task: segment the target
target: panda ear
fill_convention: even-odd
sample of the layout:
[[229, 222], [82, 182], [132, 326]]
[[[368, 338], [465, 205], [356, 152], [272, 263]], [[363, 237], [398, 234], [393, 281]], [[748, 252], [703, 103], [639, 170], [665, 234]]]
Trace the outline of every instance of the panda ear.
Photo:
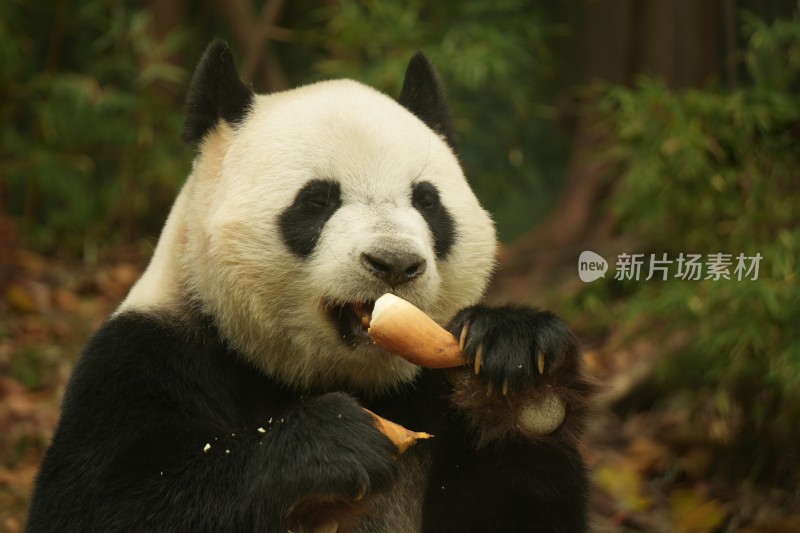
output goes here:
[[253, 90], [240, 79], [231, 51], [225, 42], [217, 38], [210, 43], [203, 54], [191, 80], [186, 103], [186, 115], [181, 136], [182, 140], [190, 145], [197, 146], [206, 134], [214, 128], [221, 119], [234, 126], [242, 122], [251, 108], [254, 97]]
[[414, 114], [433, 130], [441, 135], [454, 152], [458, 152], [457, 139], [452, 123], [449, 107], [441, 81], [434, 67], [427, 57], [421, 52], [417, 52], [411, 59], [407, 68], [402, 88], [398, 102]]

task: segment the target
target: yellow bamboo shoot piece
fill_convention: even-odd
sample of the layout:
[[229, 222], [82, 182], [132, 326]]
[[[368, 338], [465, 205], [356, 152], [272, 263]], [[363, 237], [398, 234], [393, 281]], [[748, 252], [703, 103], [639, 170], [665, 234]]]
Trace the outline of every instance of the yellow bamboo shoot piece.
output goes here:
[[372, 415], [379, 430], [393, 442], [397, 448], [399, 453], [403, 453], [418, 440], [431, 438], [433, 436], [424, 432], [417, 432], [409, 430], [398, 424], [383, 418], [369, 410], [364, 409]]
[[458, 340], [449, 332], [440, 326], [426, 314], [412, 304], [388, 292], [382, 296], [375, 302], [369, 327], [368, 333], [376, 345], [399, 356], [416, 365], [431, 368], [450, 368], [464, 365], [466, 363], [459, 348]]

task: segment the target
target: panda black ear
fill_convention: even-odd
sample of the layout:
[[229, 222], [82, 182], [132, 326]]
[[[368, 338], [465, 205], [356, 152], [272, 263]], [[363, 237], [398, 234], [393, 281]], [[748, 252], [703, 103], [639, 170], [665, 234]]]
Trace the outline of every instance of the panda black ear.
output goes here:
[[190, 145], [197, 146], [206, 134], [214, 128], [221, 119], [234, 126], [242, 122], [251, 108], [254, 97], [253, 91], [240, 78], [230, 49], [225, 42], [217, 38], [210, 43], [203, 54], [193, 75], [189, 88], [186, 106], [186, 115], [181, 136], [182, 140]]
[[433, 130], [443, 136], [445, 140], [454, 152], [458, 152], [457, 139], [452, 123], [449, 107], [443, 86], [436, 70], [427, 57], [421, 52], [417, 52], [411, 59], [407, 68], [400, 96], [397, 101], [414, 114]]

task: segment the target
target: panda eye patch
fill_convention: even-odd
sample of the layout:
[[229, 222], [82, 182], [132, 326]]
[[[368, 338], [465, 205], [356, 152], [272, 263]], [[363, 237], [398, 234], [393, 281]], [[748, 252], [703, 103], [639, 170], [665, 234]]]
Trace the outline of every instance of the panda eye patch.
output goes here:
[[279, 215], [278, 224], [284, 241], [288, 248], [301, 257], [308, 257], [313, 251], [326, 223], [341, 205], [341, 187], [337, 182], [327, 179], [315, 179], [306, 183], [297, 193], [292, 204]]
[[441, 201], [439, 191], [432, 183], [424, 181], [413, 185], [411, 199], [412, 206], [422, 215], [428, 225], [433, 237], [436, 256], [440, 259], [445, 257], [454, 243], [456, 236], [455, 225], [453, 219]]

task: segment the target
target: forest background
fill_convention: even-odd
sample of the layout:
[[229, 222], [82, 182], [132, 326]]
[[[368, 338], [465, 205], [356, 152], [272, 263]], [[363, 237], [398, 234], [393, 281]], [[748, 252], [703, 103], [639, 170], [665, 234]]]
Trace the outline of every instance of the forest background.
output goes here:
[[[460, 157], [470, 182], [495, 219], [503, 242], [490, 301], [517, 300], [554, 309], [572, 324], [583, 341], [588, 369], [609, 386], [599, 401], [584, 454], [593, 470], [593, 521], [596, 531], [744, 531], [755, 533], [800, 531], [800, 287], [798, 283], [800, 236], [800, 20], [797, 1], [785, 0], [445, 0], [437, 2], [388, 0], [56, 0], [49, 2], [0, 2], [0, 427], [0, 532], [22, 530], [36, 468], [56, 424], [64, 384], [86, 338], [113, 309], [145, 266], [172, 201], [190, 168], [193, 152], [179, 141], [186, 87], [196, 60], [213, 35], [232, 45], [243, 77], [262, 93], [329, 78], [350, 77], [397, 95], [408, 59], [420, 49], [434, 61], [448, 90], [462, 147]], [[580, 281], [579, 259], [583, 251], [593, 251], [610, 263], [604, 279]], [[686, 272], [684, 260], [695, 255], [702, 271], [697, 280]], [[626, 268], [639, 254], [641, 273]]]

